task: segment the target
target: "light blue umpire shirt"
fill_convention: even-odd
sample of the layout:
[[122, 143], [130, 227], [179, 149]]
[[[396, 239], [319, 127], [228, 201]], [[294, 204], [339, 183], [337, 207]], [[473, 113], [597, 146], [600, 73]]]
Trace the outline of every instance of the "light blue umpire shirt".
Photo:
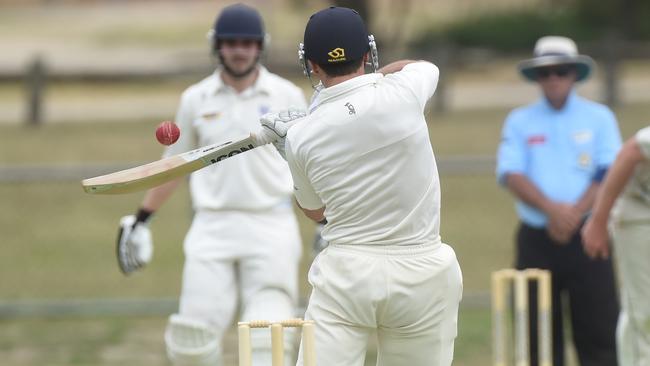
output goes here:
[[[549, 200], [571, 204], [577, 203], [594, 180], [599, 181], [608, 167], [614, 160], [621, 145], [621, 137], [615, 116], [608, 107], [585, 99], [572, 92], [561, 110], [554, 109], [545, 97], [536, 102], [513, 110], [506, 119], [502, 131], [502, 137], [498, 151], [496, 172], [498, 182], [505, 186], [508, 173], [524, 174]], [[533, 227], [540, 228], [546, 227], [547, 217], [543, 212], [517, 199], [516, 209], [521, 222]]]

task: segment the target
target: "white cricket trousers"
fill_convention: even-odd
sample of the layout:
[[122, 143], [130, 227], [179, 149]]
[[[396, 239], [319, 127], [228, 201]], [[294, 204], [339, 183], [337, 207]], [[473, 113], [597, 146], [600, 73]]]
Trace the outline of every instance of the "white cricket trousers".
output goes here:
[[[405, 246], [331, 245], [316, 258], [310, 269], [309, 281], [313, 287], [305, 317], [316, 322], [315, 347], [318, 366], [363, 366], [369, 337], [376, 331], [377, 337], [377, 366], [450, 366], [453, 358], [454, 341], [457, 334], [458, 307], [462, 294], [462, 275], [453, 249], [445, 244]], [[302, 366], [302, 345], [297, 363]]]
[[[291, 205], [287, 204], [275, 209], [261, 212], [221, 211], [214, 212], [202, 211], [197, 212], [184, 243], [185, 261], [178, 316], [204, 324], [220, 339], [231, 326], [238, 309], [242, 320], [281, 320], [295, 317], [295, 309], [298, 293], [298, 268], [302, 248], [297, 222]], [[253, 348], [270, 348], [270, 333], [264, 330], [251, 332]]]
[[615, 249], [614, 257], [616, 261], [620, 284], [621, 310], [617, 327], [617, 341], [619, 366], [650, 366], [650, 219], [645, 221], [617, 223], [611, 226]]

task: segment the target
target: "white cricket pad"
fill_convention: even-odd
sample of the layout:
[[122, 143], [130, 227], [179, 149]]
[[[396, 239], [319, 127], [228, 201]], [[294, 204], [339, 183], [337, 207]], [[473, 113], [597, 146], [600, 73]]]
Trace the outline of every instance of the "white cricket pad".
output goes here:
[[173, 315], [169, 318], [169, 322], [165, 334], [165, 340], [168, 357], [175, 366], [217, 366], [221, 365], [221, 356], [220, 341], [216, 333], [200, 322], [184, 318], [178, 315]]

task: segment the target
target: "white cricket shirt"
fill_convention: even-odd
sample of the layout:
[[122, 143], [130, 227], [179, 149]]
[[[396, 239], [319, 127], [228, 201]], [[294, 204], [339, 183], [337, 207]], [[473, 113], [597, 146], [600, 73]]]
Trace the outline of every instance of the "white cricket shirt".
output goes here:
[[[292, 83], [260, 67], [259, 75], [254, 85], [240, 93], [224, 83], [220, 76], [220, 70], [189, 88], [183, 93], [176, 117], [176, 121], [181, 131], [179, 140], [166, 149], [163, 156], [171, 156], [203, 146], [225, 141], [256, 131], [260, 128], [259, 117], [270, 111], [286, 109], [291, 106], [303, 108], [307, 105], [302, 91]], [[190, 189], [194, 208], [213, 210], [261, 210], [270, 208], [289, 198], [291, 194], [291, 177], [286, 163], [272, 145], [267, 145], [197, 171], [190, 175]]]
[[406, 66], [399, 72], [387, 75], [377, 74], [366, 74], [322, 90], [312, 106], [309, 115], [289, 130], [286, 146], [288, 160], [294, 182], [294, 193], [301, 207], [308, 209], [318, 209], [325, 206], [325, 217], [329, 220], [322, 233], [325, 240], [332, 244], [358, 244], [403, 245], [440, 242], [439, 231], [440, 191], [438, 173], [423, 112], [426, 103], [436, 89], [439, 73], [437, 66], [427, 62], [416, 62]]
[[623, 193], [617, 201], [613, 214], [616, 219], [624, 221], [631, 220], [646, 220], [650, 219], [650, 161], [650, 129], [650, 125], [638, 131], [634, 137], [642, 153], [646, 160], [638, 165], [630, 180], [625, 188]]

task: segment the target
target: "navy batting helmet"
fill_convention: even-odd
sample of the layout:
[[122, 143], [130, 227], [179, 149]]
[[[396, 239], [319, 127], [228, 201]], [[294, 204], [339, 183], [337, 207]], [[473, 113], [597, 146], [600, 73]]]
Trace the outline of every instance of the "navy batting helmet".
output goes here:
[[307, 24], [304, 35], [304, 46], [305, 58], [319, 64], [325, 64], [344, 63], [360, 59], [370, 49], [368, 35], [365, 24], [358, 12], [352, 9], [341, 7], [330, 7], [312, 15]]
[[264, 26], [262, 18], [257, 10], [249, 6], [242, 4], [234, 4], [224, 8], [218, 17], [215, 23], [212, 34], [215, 51], [218, 47], [219, 40], [236, 39], [248, 39], [260, 41], [262, 43], [265, 38]]

